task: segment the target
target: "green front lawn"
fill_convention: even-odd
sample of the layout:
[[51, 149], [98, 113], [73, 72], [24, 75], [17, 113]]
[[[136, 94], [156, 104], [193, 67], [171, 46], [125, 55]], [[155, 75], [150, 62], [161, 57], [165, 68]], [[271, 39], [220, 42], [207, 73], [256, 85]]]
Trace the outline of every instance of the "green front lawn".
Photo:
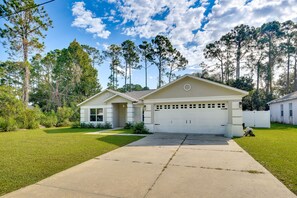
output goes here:
[[106, 133], [110, 133], [121, 134], [133, 134], [133, 130], [131, 129], [116, 129], [114, 130], [106, 131]]
[[0, 196], [4, 194], [37, 182], [56, 173], [110, 151], [139, 139], [142, 137], [130, 136], [115, 136], [87, 135], [83, 132], [91, 132], [98, 131], [98, 129], [82, 129], [60, 128], [55, 128], [53, 129], [44, 129], [20, 131], [14, 132], [0, 133]]
[[256, 137], [246, 137], [235, 139], [234, 140], [254, 158], [259, 162], [281, 181], [293, 192], [297, 195], [297, 126], [288, 125], [280, 124], [272, 124], [271, 129], [256, 129], [254, 130]]

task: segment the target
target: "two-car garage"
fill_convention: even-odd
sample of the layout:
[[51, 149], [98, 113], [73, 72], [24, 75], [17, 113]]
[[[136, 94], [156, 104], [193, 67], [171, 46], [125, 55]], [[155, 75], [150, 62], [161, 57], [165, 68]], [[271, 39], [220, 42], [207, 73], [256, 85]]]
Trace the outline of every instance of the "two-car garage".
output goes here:
[[160, 104], [154, 104], [154, 121], [155, 125], [154, 130], [156, 132], [193, 133], [206, 134], [225, 134], [228, 121], [228, 111], [226, 102], [218, 102], [200, 103], [182, 103]]
[[209, 134], [221, 134], [230, 137], [243, 135], [242, 120], [242, 109], [241, 104], [242, 98], [248, 94], [248, 92], [221, 84], [204, 79], [192, 76], [185, 76], [160, 88], [140, 98], [144, 107], [144, 121], [145, 125], [151, 132], [170, 133], [186, 133]]

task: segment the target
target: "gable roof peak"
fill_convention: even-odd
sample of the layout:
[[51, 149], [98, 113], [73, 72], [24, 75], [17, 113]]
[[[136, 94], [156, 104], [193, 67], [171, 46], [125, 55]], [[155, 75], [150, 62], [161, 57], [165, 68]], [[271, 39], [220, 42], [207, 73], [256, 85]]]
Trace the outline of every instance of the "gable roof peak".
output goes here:
[[183, 80], [181, 79], [190, 78], [197, 80], [211, 84], [227, 89], [240, 93], [240, 95], [248, 95], [248, 92], [243, 90], [232, 87], [219, 83], [213, 81], [198, 77], [194, 76], [190, 74], [186, 74], [181, 77], [163, 86], [158, 89], [157, 89], [146, 95], [145, 95], [139, 99], [143, 99], [147, 97], [148, 96], [160, 91], [161, 90], [177, 82]]

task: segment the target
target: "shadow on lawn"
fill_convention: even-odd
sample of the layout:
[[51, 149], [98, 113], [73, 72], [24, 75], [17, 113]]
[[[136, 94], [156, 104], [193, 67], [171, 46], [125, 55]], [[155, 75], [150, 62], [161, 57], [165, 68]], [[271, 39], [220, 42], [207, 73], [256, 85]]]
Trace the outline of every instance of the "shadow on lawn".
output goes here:
[[79, 128], [50, 128], [48, 129], [44, 129], [43, 131], [49, 134], [67, 133], [82, 133], [93, 132], [100, 131], [100, 129], [91, 129], [87, 128], [89, 129]]
[[119, 146], [123, 146], [127, 144], [127, 142], [132, 142], [140, 139], [143, 137], [135, 136], [124, 136], [110, 135], [106, 135], [108, 136], [104, 136], [97, 138], [96, 139], [101, 142], [105, 142], [106, 143], [115, 145], [121, 147]]

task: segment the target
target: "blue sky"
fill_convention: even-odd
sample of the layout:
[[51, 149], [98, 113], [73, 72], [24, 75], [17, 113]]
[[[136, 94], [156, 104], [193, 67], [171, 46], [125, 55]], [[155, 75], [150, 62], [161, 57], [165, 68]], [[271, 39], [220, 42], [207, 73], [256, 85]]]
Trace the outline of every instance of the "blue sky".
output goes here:
[[[98, 0], [78, 0], [74, 1], [62, 0], [57, 0], [46, 5], [45, 8], [53, 21], [54, 28], [49, 30], [45, 41], [45, 52], [55, 49], [61, 49], [67, 47], [71, 41], [75, 39], [82, 44], [87, 44], [103, 50], [109, 45], [114, 43], [119, 44], [128, 38], [139, 44], [143, 40], [150, 40], [159, 33], [168, 36], [176, 48], [189, 60], [188, 69], [178, 74], [190, 73], [200, 71], [199, 64], [204, 60], [203, 53], [203, 49], [206, 44], [217, 39], [235, 26], [243, 23], [249, 25], [258, 26], [266, 22], [274, 20], [284, 21], [289, 19], [297, 21], [297, 4], [296, 0], [204, 0], [197, 1], [193, 0]], [[105, 88], [107, 84], [109, 72], [108, 62], [105, 62], [102, 66], [98, 67], [100, 83]], [[157, 70], [155, 66], [149, 67], [149, 88], [155, 88], [157, 84]], [[144, 85], [144, 70], [133, 71], [132, 82]], [[7, 56], [2, 46], [0, 46], [0, 60], [6, 60]], [[47, 0], [36, 0], [37, 4]], [[0, 18], [0, 26], [4, 21]]]

